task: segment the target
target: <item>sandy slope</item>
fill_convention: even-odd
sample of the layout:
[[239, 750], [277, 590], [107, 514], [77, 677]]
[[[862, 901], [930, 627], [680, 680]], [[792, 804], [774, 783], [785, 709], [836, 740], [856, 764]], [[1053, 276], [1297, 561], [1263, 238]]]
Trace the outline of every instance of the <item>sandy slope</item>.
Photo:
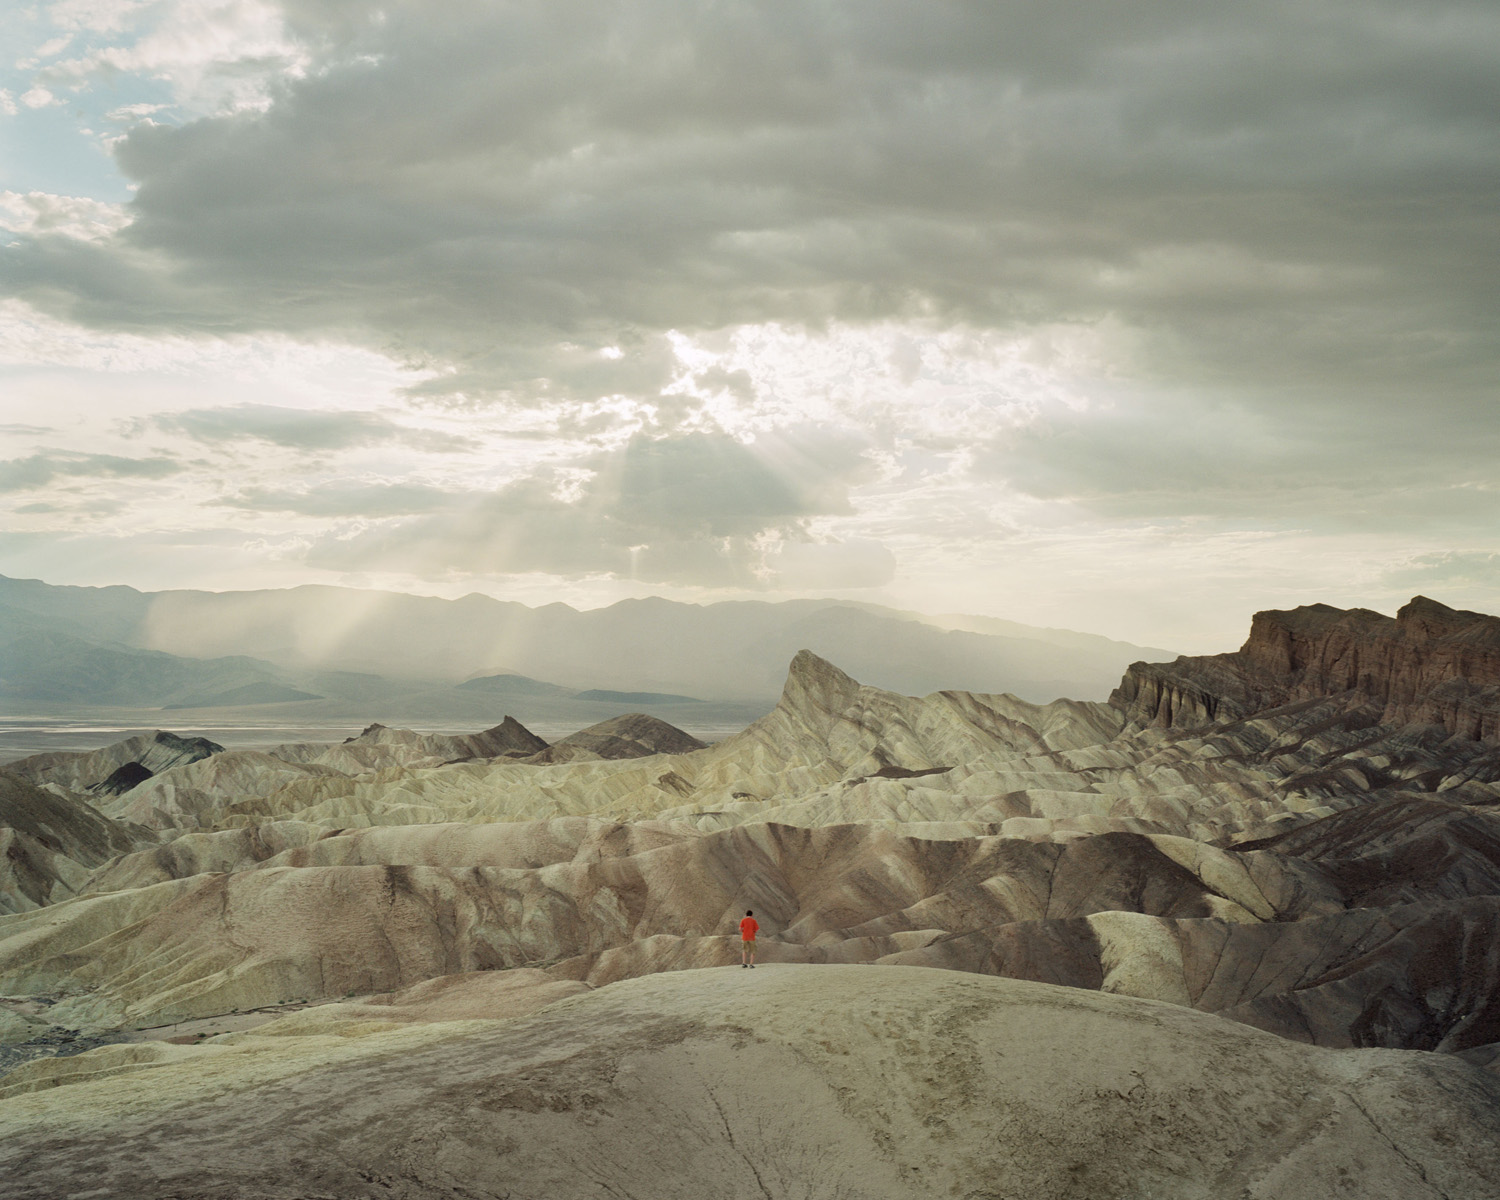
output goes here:
[[131, 1197], [504, 1197], [521, 1200], [813, 1197], [1056, 1200], [1079, 1197], [1460, 1200], [1491, 1196], [1500, 1171], [1500, 1081], [1453, 1058], [1400, 1052], [1316, 1050], [1175, 1006], [1019, 982], [905, 968], [774, 967], [661, 974], [574, 996], [514, 1021], [398, 1025], [345, 1022], [276, 1037], [276, 1025], [181, 1050], [179, 1061], [67, 1088], [13, 1097], [0, 1106], [0, 1176], [15, 1199], [80, 1195]]

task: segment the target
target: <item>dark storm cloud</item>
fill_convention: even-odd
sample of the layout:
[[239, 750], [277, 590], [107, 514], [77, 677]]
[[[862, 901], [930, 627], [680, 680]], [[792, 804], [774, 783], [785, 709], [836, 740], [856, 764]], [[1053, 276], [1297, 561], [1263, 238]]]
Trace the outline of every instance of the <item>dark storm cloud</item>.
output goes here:
[[0, 492], [13, 492], [42, 488], [60, 478], [160, 479], [178, 473], [184, 469], [180, 463], [168, 457], [131, 458], [105, 454], [94, 454], [57, 450], [45, 450], [23, 458], [0, 461]]
[[250, 404], [217, 408], [189, 410], [156, 416], [148, 423], [161, 430], [184, 434], [201, 442], [214, 443], [253, 439], [289, 448], [311, 451], [338, 450], [398, 441], [418, 449], [448, 451], [471, 448], [475, 443], [463, 438], [422, 430], [413, 430], [374, 412], [313, 410]]
[[1225, 6], [1160, 0], [1020, 6], [914, 2], [535, 4], [378, 5], [293, 2], [287, 12], [326, 66], [283, 88], [268, 112], [134, 129], [116, 153], [139, 184], [133, 225], [101, 244], [26, 237], [5, 250], [8, 291], [103, 327], [222, 331], [271, 329], [360, 340], [446, 371], [425, 388], [524, 395], [655, 394], [669, 374], [660, 332], [750, 322], [919, 316], [996, 325], [1118, 316], [1146, 336], [1143, 375], [1257, 386], [1256, 401], [1278, 420], [1274, 387], [1303, 388], [1315, 404], [1347, 411], [1389, 405], [1419, 378], [1437, 401], [1480, 392], [1494, 380], [1500, 147], [1500, 12], [1491, 3], [1253, 2]]
[[[569, 576], [609, 574], [646, 581], [746, 587], [762, 586], [770, 574], [795, 578], [806, 586], [864, 587], [889, 581], [895, 559], [878, 543], [819, 543], [806, 535], [809, 518], [850, 512], [847, 487], [868, 471], [855, 446], [813, 430], [745, 446], [728, 436], [703, 434], [660, 439], [638, 436], [618, 450], [588, 460], [594, 474], [580, 485], [552, 472], [539, 472], [490, 493], [422, 491], [421, 508], [407, 498], [405, 512], [426, 514], [320, 538], [308, 555], [312, 565], [347, 570], [404, 570], [432, 576], [457, 571], [507, 574], [537, 571]], [[371, 517], [392, 511], [393, 495], [414, 489], [369, 489], [314, 492], [302, 496], [250, 498], [249, 503], [326, 516], [336, 501]]]

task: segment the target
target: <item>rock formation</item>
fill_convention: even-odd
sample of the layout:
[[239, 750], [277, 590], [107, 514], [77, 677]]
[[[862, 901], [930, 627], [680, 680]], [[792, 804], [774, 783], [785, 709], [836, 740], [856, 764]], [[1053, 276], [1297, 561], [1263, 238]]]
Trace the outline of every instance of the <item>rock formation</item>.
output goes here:
[[374, 768], [393, 766], [432, 765], [505, 756], [524, 757], [544, 750], [548, 744], [509, 715], [498, 725], [471, 735], [422, 734], [374, 724], [313, 760], [345, 771], [347, 763], [353, 767], [352, 775]]
[[1271, 710], [1297, 701], [1337, 698], [1349, 708], [1367, 710], [1373, 723], [1390, 726], [1437, 724], [1452, 735], [1475, 741], [1500, 741], [1500, 618], [1455, 610], [1419, 595], [1400, 609], [1394, 619], [1365, 609], [1341, 610], [1324, 605], [1256, 613], [1247, 642], [1234, 654], [1178, 659], [1173, 664], [1134, 664], [1111, 699], [1137, 721], [1179, 728]]
[[132, 829], [104, 817], [82, 800], [60, 796], [33, 786], [29, 781], [8, 771], [0, 771], [0, 914], [27, 911], [79, 893], [87, 883], [91, 869], [135, 849], [150, 836], [143, 829]]
[[828, 966], [770, 967], [764, 970], [676, 972], [564, 997], [526, 1015], [515, 989], [492, 992], [489, 1020], [402, 1020], [401, 1005], [310, 1009], [256, 1032], [225, 1034], [202, 1046], [113, 1046], [68, 1061], [79, 1081], [0, 1100], [0, 1169], [15, 1200], [109, 1193], [134, 1196], [544, 1196], [556, 1200], [608, 1195], [662, 1198], [855, 1196], [889, 1200], [966, 1196], [1254, 1196], [1314, 1200], [1340, 1194], [1408, 1200], [1486, 1196], [1500, 1174], [1500, 1081], [1447, 1056], [1315, 1050], [1177, 1006], [949, 972]]
[[664, 721], [646, 714], [632, 713], [603, 721], [559, 740], [554, 746], [578, 747], [604, 759], [636, 758], [659, 754], [681, 754], [705, 748], [705, 743]]
[[[127, 1022], [155, 1025], [242, 1008], [397, 989], [443, 974], [549, 963], [558, 977], [595, 980], [601, 954], [651, 945], [629, 973], [661, 970], [661, 963], [703, 951], [728, 962], [726, 932], [747, 906], [759, 913], [776, 961], [866, 961], [972, 931], [1115, 911], [1254, 924], [1340, 910], [1338, 894], [1320, 875], [1285, 865], [1269, 850], [1238, 857], [1205, 850], [1193, 859], [1168, 840], [1118, 834], [1061, 845], [993, 837], [954, 842], [912, 838], [864, 825], [809, 829], [759, 824], [701, 836], [649, 824], [611, 825], [577, 820], [528, 824], [369, 829], [312, 839], [309, 826], [279, 825], [254, 845], [240, 833], [198, 836], [192, 858], [174, 844], [121, 860], [100, 876], [114, 894], [15, 921], [0, 948], [0, 973], [54, 994], [85, 989], [53, 1014], [95, 1030]], [[233, 865], [234, 873], [185, 873]], [[86, 963], [77, 959], [83, 946], [95, 946]]]
[[[1059, 1174], [1072, 1152], [1007, 1150], [1050, 1101], [1015, 1075], [1016, 1051], [996, 1027], [955, 1015], [942, 1028], [966, 1048], [944, 1059], [938, 1025], [913, 1017], [870, 1034], [829, 1034], [826, 1021], [874, 1011], [1001, 1013], [1022, 1022], [1128, 1145], [1160, 1126], [1203, 1153], [1136, 1163], [1130, 1187], [1160, 1195], [1315, 1195], [1335, 1176], [1361, 1195], [1478, 1197], [1489, 1165], [1422, 1128], [1492, 1139], [1500, 1047], [1500, 745], [1492, 725], [1498, 621], [1417, 599], [1392, 618], [1318, 607], [1258, 615], [1240, 652], [1131, 668], [1110, 705], [945, 691], [917, 699], [865, 686], [814, 654], [797, 654], [775, 709], [740, 733], [708, 746], [649, 716], [626, 715], [547, 745], [512, 720], [478, 734], [425, 734], [373, 725], [347, 742], [164, 758], [175, 743], [141, 738], [90, 756], [38, 756], [11, 805], [9, 915], [0, 915], [0, 1041], [19, 1068], [0, 1078], [0, 1133], [37, 1147], [46, 1128], [121, 1129], [125, 1147], [181, 1120], [204, 1074], [257, 1107], [259, 1147], [280, 1146], [274, 1089], [296, 1074], [313, 1111], [349, 1104], [394, 1055], [412, 1065], [410, 1109], [484, 1123], [471, 1112], [527, 1114], [489, 1132], [548, 1149], [558, 1167], [538, 1194], [588, 1195], [569, 1170], [626, 1186], [625, 1150], [597, 1159], [540, 1113], [571, 1112], [607, 1148], [612, 1113], [673, 1128], [683, 1087], [719, 1102], [720, 1124], [692, 1142], [754, 1163], [755, 1089], [693, 1074], [718, 1052], [645, 1037], [639, 1068], [667, 1090], [628, 1097], [545, 1046], [587, 1046], [592, 1012], [629, 1031], [653, 1009], [712, 1030], [721, 993], [746, 1007], [739, 1050], [804, 1086], [856, 1147], [914, 1095], [922, 1129], [947, 1128], [950, 1174], [913, 1131], [862, 1154], [865, 1192], [907, 1194], [983, 1194], [984, 1171], [1029, 1181], [1022, 1194], [1111, 1194], [1116, 1177]], [[541, 1059], [470, 1081], [494, 1106], [438, 1081], [462, 1057], [496, 1054], [522, 1029]], [[357, 1161], [407, 1195], [438, 1194], [425, 1158], [372, 1141]], [[285, 1186], [251, 1160], [237, 1166], [226, 1124], [211, 1195]], [[747, 907], [762, 921], [761, 974], [704, 971], [738, 963], [733, 921]], [[1191, 1103], [1172, 1110], [1154, 1029], [1181, 1041]], [[807, 1048], [815, 1044], [893, 1086], [877, 1103]], [[944, 1090], [949, 1075], [994, 1091], [984, 1125]], [[87, 1192], [86, 1172], [36, 1150], [37, 1178]], [[68, 1039], [124, 1039], [66, 1059], [47, 1059]], [[508, 1150], [513, 1191], [543, 1161]], [[761, 986], [784, 1025], [768, 1034], [755, 1018]], [[140, 1176], [141, 1189], [174, 1186], [171, 1161]], [[142, 1101], [128, 1077], [146, 1070], [164, 1085]], [[1246, 1096], [1261, 1116], [1226, 1142]], [[43, 1095], [63, 1083], [78, 1099], [69, 1109]], [[1210, 1108], [1222, 1116], [1212, 1136], [1192, 1122]]]
[[85, 792], [105, 784], [121, 769], [133, 764], [147, 773], [142, 779], [222, 752], [224, 747], [202, 737], [185, 738], [159, 729], [152, 733], [136, 736], [96, 751], [83, 753], [57, 752], [39, 754], [10, 763], [4, 769], [37, 784], [52, 784], [74, 792]]

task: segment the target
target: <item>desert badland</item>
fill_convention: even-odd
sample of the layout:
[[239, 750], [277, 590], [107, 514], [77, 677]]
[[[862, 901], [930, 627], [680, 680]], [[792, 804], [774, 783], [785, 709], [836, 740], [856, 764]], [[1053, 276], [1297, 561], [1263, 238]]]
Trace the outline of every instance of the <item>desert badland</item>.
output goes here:
[[[436, 735], [373, 725], [344, 742], [236, 750], [162, 731], [92, 751], [33, 755], [3, 770], [0, 981], [6, 1074], [0, 1077], [0, 1166], [12, 1196], [881, 1196], [1482, 1197], [1500, 1175], [1500, 749], [1500, 620], [1416, 598], [1395, 616], [1318, 606], [1258, 614], [1239, 652], [1130, 666], [1106, 703], [945, 691], [916, 698], [865, 686], [810, 651], [793, 657], [778, 704], [740, 733], [708, 745], [653, 716], [626, 713], [549, 744], [511, 716], [479, 733]], [[741, 971], [735, 919], [750, 908], [762, 924], [757, 972]]]
[[0, 1039], [0, 1200], [1496, 1200], [1500, 1195], [1500, 260], [1500, 6], [1495, 0], [979, 3], [925, 0], [32, 0], [0, 5]]

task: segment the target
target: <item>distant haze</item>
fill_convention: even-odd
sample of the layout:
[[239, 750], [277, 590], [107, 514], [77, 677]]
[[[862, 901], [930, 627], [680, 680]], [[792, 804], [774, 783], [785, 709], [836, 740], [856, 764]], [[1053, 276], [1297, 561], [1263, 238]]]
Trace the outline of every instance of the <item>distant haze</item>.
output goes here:
[[945, 689], [1014, 693], [1030, 700], [1103, 699], [1132, 660], [1173, 658], [1173, 653], [1063, 630], [1039, 629], [982, 618], [937, 617], [823, 601], [722, 603], [698, 607], [660, 599], [629, 601], [585, 613], [558, 604], [536, 609], [475, 596], [453, 601], [391, 593], [320, 587], [242, 593], [164, 592], [66, 587], [0, 577], [0, 665], [5, 701], [16, 712], [44, 704], [260, 709], [288, 722], [347, 712], [384, 720], [393, 705], [438, 716], [486, 713], [498, 705], [518, 717], [574, 712], [579, 704], [655, 708], [721, 702], [767, 707], [779, 694], [790, 659], [808, 648], [876, 685], [915, 695]]
[[1321, 602], [1391, 611], [1416, 591], [1464, 609], [1500, 610], [1500, 329], [1494, 317], [1500, 246], [1500, 7], [1494, 0], [936, 4], [924, 0], [719, 5], [670, 0], [428, 4], [413, 0], [70, 0], [0, 6], [0, 572], [69, 584], [232, 591], [320, 584], [597, 609], [629, 597], [684, 601], [833, 599], [1073, 628], [1206, 654], [1234, 646], [1255, 610]]

